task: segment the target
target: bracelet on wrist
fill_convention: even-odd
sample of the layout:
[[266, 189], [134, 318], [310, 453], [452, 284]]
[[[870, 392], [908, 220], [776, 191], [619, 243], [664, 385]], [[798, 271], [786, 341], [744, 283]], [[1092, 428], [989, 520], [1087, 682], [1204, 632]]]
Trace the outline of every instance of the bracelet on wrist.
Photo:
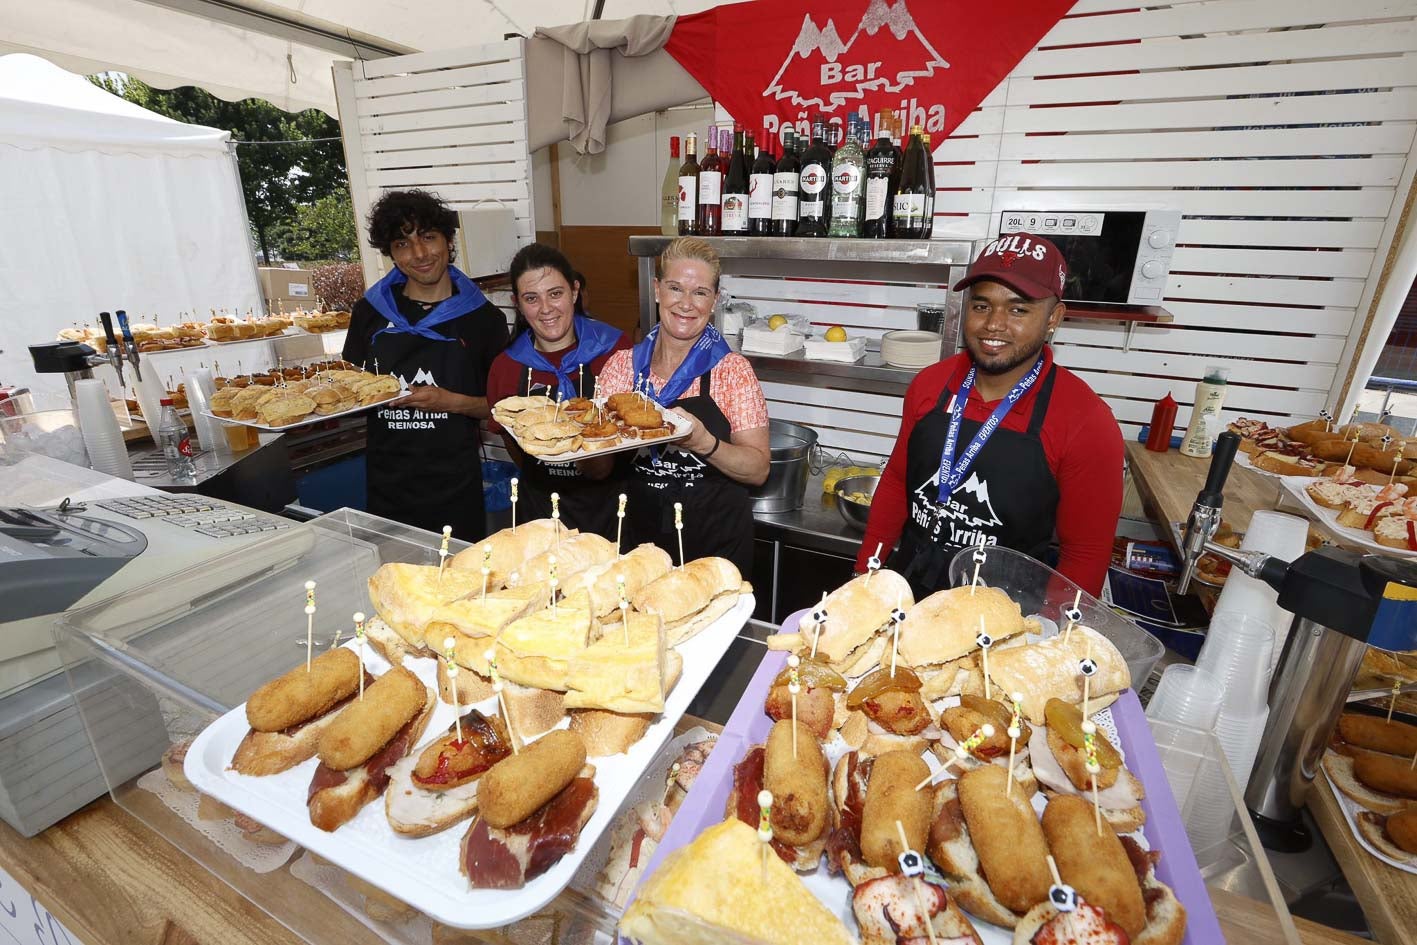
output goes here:
[[721, 438], [715, 437], [714, 445], [707, 452], [702, 455], [702, 459], [708, 459], [718, 450], [722, 442]]

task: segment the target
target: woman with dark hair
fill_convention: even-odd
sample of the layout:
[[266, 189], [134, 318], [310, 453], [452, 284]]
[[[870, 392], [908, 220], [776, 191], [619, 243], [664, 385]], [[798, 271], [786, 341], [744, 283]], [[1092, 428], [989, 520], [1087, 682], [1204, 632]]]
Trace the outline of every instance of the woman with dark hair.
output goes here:
[[[509, 268], [520, 331], [509, 347], [494, 360], [488, 378], [488, 401], [493, 404], [506, 397], [542, 393], [554, 399], [558, 393], [565, 399], [591, 396], [599, 372], [612, 353], [631, 346], [623, 331], [585, 315], [580, 303], [583, 281], [562, 252], [535, 242], [519, 249]], [[615, 514], [626, 460], [611, 465], [608, 477], [603, 464], [598, 467], [599, 477], [587, 476], [579, 463], [547, 464], [522, 452], [515, 440], [494, 421], [489, 422], [491, 431], [502, 433], [507, 450], [520, 471], [519, 514], [528, 519], [551, 515], [551, 493], [558, 493], [561, 519], [568, 526], [614, 538]]]
[[414, 190], [385, 193], [372, 207], [368, 221], [369, 242], [392, 260], [394, 268], [353, 307], [342, 358], [399, 379], [405, 393], [368, 414], [366, 458], [366, 508], [370, 513], [436, 532], [447, 523], [458, 538], [474, 542], [486, 534], [481, 474], [478, 420], [489, 416], [486, 387], [489, 366], [508, 341], [505, 316], [453, 262], [457, 214], [430, 193]]

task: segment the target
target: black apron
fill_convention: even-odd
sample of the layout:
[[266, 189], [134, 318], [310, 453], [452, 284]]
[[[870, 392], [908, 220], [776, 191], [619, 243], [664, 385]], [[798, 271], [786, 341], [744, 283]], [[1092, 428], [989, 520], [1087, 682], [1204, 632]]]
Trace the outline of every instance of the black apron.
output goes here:
[[[449, 524], [456, 538], [474, 543], [486, 535], [478, 421], [463, 414], [429, 413], [404, 406], [379, 408], [368, 415], [366, 452], [367, 510], [371, 513], [436, 533]], [[372, 339], [368, 358], [384, 373], [402, 377], [407, 384], [428, 383], [459, 394], [479, 396], [462, 340], [434, 341], [415, 334], [385, 332]], [[452, 331], [453, 321], [440, 328]]]
[[[615, 537], [618, 496], [623, 490], [628, 462], [626, 454], [614, 454], [615, 467], [610, 476], [602, 480], [591, 479], [581, 474], [574, 463], [548, 464], [526, 453], [519, 474], [519, 499], [518, 518], [523, 521], [550, 517], [552, 512], [551, 493], [558, 492], [561, 521], [567, 527], [596, 533], [612, 541]], [[522, 371], [519, 391], [524, 397], [530, 394], [526, 373]], [[564, 393], [565, 400], [578, 396], [574, 375], [569, 382], [570, 390]]]
[[[898, 549], [890, 558], [890, 566], [908, 579], [917, 599], [950, 586], [949, 563], [960, 548], [984, 542], [1014, 549], [1042, 560], [1053, 537], [1059, 494], [1040, 436], [1057, 373], [1054, 367], [1041, 382], [1026, 433], [997, 427], [946, 506], [938, 502], [941, 457], [951, 420], [946, 408], [954, 392], [943, 390], [934, 409], [915, 424], [907, 444], [906, 473], [908, 512]], [[969, 443], [982, 424], [965, 418], [960, 423], [959, 443]]]
[[[732, 561], [746, 577], [752, 570], [754, 521], [748, 487], [738, 483], [698, 456], [666, 446], [659, 449], [659, 465], [655, 465], [648, 449], [638, 451], [631, 468], [625, 526], [628, 547], [650, 541], [669, 553], [676, 564], [680, 561], [673, 506], [676, 501], [683, 504], [683, 556], [686, 561], [708, 556], [720, 556]], [[700, 395], [679, 398], [672, 406], [682, 409], [722, 441], [731, 441], [731, 424], [711, 396], [709, 372], [700, 377]]]

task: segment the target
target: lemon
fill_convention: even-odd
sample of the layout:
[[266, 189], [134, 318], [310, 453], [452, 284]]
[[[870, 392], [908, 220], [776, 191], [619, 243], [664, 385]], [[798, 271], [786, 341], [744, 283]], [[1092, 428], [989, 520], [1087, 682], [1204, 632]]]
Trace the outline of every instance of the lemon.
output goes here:
[[788, 324], [788, 320], [786, 316], [778, 314], [771, 316], [768, 323], [769, 329], [775, 331]]
[[825, 340], [829, 342], [844, 342], [848, 340], [848, 335], [844, 328], [840, 326], [832, 326], [825, 332]]

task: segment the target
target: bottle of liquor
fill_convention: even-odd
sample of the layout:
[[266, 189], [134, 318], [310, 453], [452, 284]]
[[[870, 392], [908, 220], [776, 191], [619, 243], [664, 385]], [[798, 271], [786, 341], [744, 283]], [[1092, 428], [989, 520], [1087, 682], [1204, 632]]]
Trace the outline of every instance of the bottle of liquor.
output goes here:
[[671, 136], [669, 140], [670, 144], [670, 154], [661, 190], [661, 234], [674, 237], [678, 232], [679, 174], [680, 140], [678, 136]]
[[788, 130], [785, 137], [783, 154], [773, 173], [772, 184], [771, 231], [773, 236], [790, 237], [796, 234], [800, 191], [800, 160], [797, 153], [797, 139], [795, 130]]
[[698, 182], [698, 236], [718, 236], [721, 232], [721, 207], [722, 183], [724, 166], [718, 152], [718, 129], [711, 125], [706, 135], [706, 154], [699, 167]]
[[925, 213], [926, 192], [928, 184], [927, 158], [921, 138], [921, 127], [916, 125], [911, 127], [911, 136], [904, 155], [901, 177], [894, 200], [891, 237], [905, 239], [921, 239]]
[[686, 137], [684, 163], [678, 167], [677, 216], [677, 231], [680, 236], [697, 235], [697, 197], [699, 166], [697, 159], [697, 135], [690, 132]]
[[925, 216], [921, 228], [921, 237], [928, 239], [933, 235], [936, 189], [933, 156], [933, 149], [930, 136], [927, 132], [922, 138], [925, 155], [925, 165], [927, 180]]
[[891, 109], [884, 109], [878, 117], [879, 137], [866, 155], [865, 204], [862, 235], [869, 238], [886, 238], [889, 234], [889, 224], [894, 195], [893, 186], [897, 172], [896, 150], [891, 140], [891, 133], [894, 117]]
[[851, 238], [859, 236], [863, 209], [863, 193], [865, 156], [861, 147], [856, 115], [850, 113], [842, 143], [833, 157], [832, 170], [832, 202], [830, 216], [829, 235], [834, 238]]
[[812, 142], [801, 157], [800, 190], [797, 236], [818, 238], [827, 236], [830, 211], [829, 198], [830, 174], [832, 162], [832, 153], [826, 138], [826, 124], [821, 115], [817, 115], [812, 122]]
[[771, 147], [771, 139], [769, 130], [765, 125], [762, 139], [751, 169], [749, 195], [749, 235], [760, 236], [771, 236], [771, 217], [775, 163]]
[[744, 133], [736, 126], [733, 135], [733, 147], [722, 189], [722, 231], [724, 235], [746, 235], [748, 231], [749, 164], [745, 151]]

